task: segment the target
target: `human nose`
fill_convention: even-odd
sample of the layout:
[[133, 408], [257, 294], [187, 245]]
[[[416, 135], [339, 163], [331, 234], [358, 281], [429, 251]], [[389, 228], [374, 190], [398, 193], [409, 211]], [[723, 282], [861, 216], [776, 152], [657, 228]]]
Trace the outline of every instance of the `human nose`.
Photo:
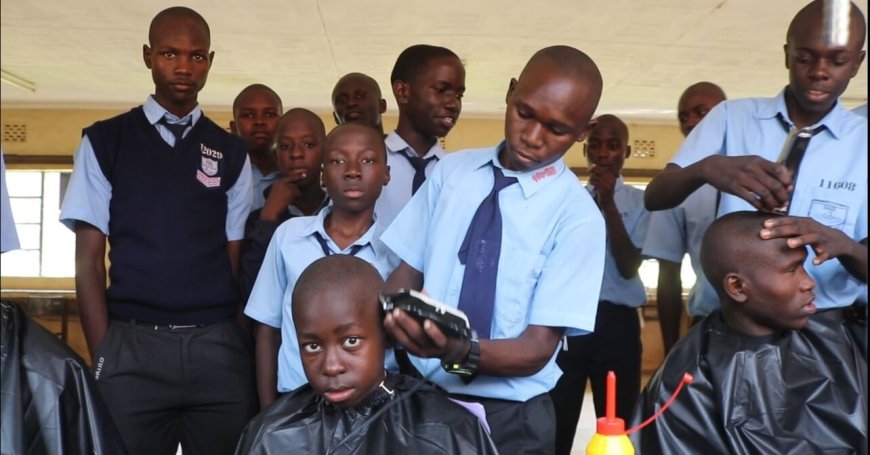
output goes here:
[[332, 377], [337, 376], [345, 372], [346, 368], [338, 352], [334, 349], [327, 349], [325, 353], [325, 357], [323, 365], [323, 374]]
[[817, 58], [814, 62], [810, 70], [810, 77], [817, 80], [823, 80], [829, 78], [829, 73], [830, 67], [828, 59], [824, 58]]
[[536, 122], [530, 122], [523, 130], [521, 138], [525, 144], [531, 147], [537, 148], [541, 145], [542, 137], [542, 125]]
[[456, 95], [448, 92], [445, 96], [444, 105], [445, 108], [450, 110], [454, 112], [457, 112], [461, 110], [461, 101], [460, 97]]
[[361, 174], [361, 171], [359, 162], [355, 160], [347, 160], [344, 175], [346, 179], [360, 178]]

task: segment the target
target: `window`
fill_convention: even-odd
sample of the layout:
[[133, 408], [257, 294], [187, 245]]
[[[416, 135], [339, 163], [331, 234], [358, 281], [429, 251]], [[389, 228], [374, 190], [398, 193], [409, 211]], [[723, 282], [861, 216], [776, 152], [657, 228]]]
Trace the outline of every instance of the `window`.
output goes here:
[[69, 171], [17, 171], [6, 169], [6, 181], [10, 198], [10, 202], [21, 249], [8, 252], [0, 256], [0, 270], [3, 276], [18, 277], [73, 277], [75, 272], [75, 235], [58, 221], [60, 206], [65, 188], [70, 175]]

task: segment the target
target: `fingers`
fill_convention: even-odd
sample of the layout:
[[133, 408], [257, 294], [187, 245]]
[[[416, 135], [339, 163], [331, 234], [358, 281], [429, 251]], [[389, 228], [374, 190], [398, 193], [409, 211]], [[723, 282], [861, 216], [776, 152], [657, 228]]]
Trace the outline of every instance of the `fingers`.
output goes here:
[[384, 322], [385, 327], [395, 340], [413, 354], [422, 357], [438, 357], [441, 349], [434, 340], [429, 337], [430, 332], [435, 336], [440, 336], [442, 344], [446, 343], [446, 338], [437, 327], [424, 329], [424, 325], [436, 325], [430, 321], [424, 321], [428, 324], [421, 324], [411, 316], [399, 309], [396, 309], [386, 315]]

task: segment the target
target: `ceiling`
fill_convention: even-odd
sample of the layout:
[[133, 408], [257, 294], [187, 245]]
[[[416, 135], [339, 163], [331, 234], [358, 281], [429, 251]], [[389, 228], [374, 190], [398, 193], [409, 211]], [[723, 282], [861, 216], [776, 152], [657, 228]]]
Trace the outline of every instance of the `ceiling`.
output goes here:
[[[469, 116], [499, 116], [503, 112], [505, 88], [534, 51], [551, 44], [570, 44], [588, 53], [599, 66], [604, 78], [604, 90], [599, 110], [629, 119], [674, 122], [677, 98], [685, 87], [703, 79], [721, 84], [730, 98], [774, 95], [786, 84], [788, 75], [783, 65], [782, 46], [787, 25], [806, 0], [542, 0], [535, 2], [516, 0], [360, 0], [253, 0], [241, 1], [191, 0], [186, 4], [201, 13], [210, 24], [215, 57], [207, 85], [198, 99], [208, 109], [228, 110], [236, 93], [249, 83], [262, 82], [277, 90], [287, 108], [301, 106], [328, 113], [332, 87], [341, 75], [355, 70], [372, 75], [381, 85], [391, 113], [397, 112], [389, 88], [389, 74], [397, 54], [407, 46], [419, 43], [443, 45], [455, 51], [466, 63], [467, 75], [463, 114]], [[0, 83], [2, 107], [87, 108], [125, 108], [142, 102], [153, 86], [140, 54], [152, 16], [175, 2], [115, 0], [2, 0], [0, 39], [2, 69], [36, 84], [35, 93]], [[849, 107], [865, 102], [867, 95], [867, 63], [842, 98]], [[866, 13], [867, 0], [858, 3]]]

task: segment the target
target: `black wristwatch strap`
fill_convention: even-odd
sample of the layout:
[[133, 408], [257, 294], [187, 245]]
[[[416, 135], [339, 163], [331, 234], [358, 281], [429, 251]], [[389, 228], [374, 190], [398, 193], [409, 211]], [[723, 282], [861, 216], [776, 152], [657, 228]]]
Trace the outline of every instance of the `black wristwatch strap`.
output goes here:
[[442, 362], [442, 367], [446, 372], [460, 376], [466, 384], [471, 382], [477, 376], [480, 359], [480, 344], [476, 333], [472, 331], [472, 335], [469, 341], [471, 345], [468, 355], [462, 362]]

